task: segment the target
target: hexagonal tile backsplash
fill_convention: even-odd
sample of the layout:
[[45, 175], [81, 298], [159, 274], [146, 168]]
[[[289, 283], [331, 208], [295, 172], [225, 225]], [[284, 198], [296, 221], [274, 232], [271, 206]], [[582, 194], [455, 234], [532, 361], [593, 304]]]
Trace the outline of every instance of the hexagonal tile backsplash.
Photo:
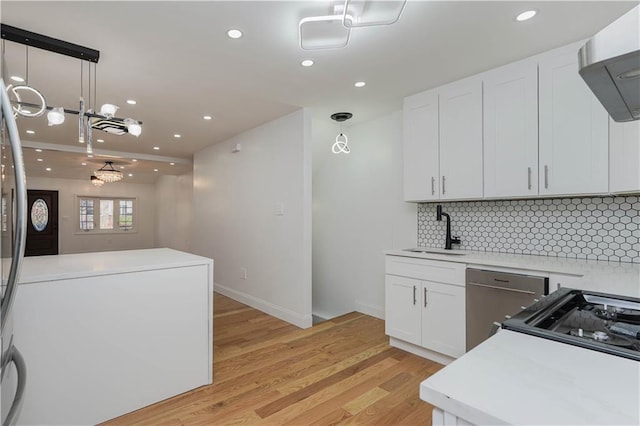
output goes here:
[[443, 211], [450, 214], [452, 235], [461, 237], [460, 249], [614, 261], [640, 263], [640, 198], [635, 196], [605, 197], [550, 199], [429, 203], [418, 204], [418, 245], [422, 247], [444, 247], [446, 221], [436, 222], [436, 204], [443, 204]]

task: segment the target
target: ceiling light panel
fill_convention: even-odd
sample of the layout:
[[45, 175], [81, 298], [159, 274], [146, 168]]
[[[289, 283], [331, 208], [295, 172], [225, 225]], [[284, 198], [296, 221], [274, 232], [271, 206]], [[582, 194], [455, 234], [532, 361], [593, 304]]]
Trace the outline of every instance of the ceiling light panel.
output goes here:
[[339, 48], [345, 47], [349, 40], [351, 30], [342, 26], [342, 16], [338, 15], [328, 15], [330, 16], [307, 17], [299, 21], [299, 37], [300, 47], [305, 50], [313, 50]]
[[533, 10], [529, 10], [523, 12], [518, 15], [517, 14], [516, 20], [519, 21], [525, 21], [530, 19], [534, 17], [537, 13], [537, 11]]
[[307, 59], [302, 61], [301, 62], [301, 66], [305, 67], [309, 67], [313, 65], [314, 65], [314, 61], [309, 59]]
[[242, 37], [243, 35], [243, 34], [240, 30], [236, 29], [231, 29], [227, 31], [228, 38], [229, 37], [233, 39], [238, 39]]
[[398, 21], [406, 5], [406, 0], [346, 0], [344, 6], [342, 13], [342, 23], [345, 28], [352, 28], [381, 25], [389, 25]]
[[208, 115], [204, 115], [203, 118], [205, 120], [212, 120], [212, 116]]
[[364, 87], [366, 84], [367, 83], [363, 81], [359, 81], [355, 83], [354, 82], [354, 86], [358, 88]]

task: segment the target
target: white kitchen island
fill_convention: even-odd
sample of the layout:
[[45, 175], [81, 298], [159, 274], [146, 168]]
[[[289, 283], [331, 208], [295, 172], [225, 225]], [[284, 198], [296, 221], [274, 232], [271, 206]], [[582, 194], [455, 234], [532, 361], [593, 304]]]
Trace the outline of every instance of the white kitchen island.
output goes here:
[[420, 384], [420, 398], [436, 407], [433, 414], [433, 425], [636, 425], [640, 424], [640, 362], [591, 350], [507, 330], [501, 331]]
[[27, 366], [27, 380], [24, 404], [18, 420], [18, 424], [96, 424], [212, 382], [213, 323], [213, 260], [169, 249], [138, 250], [34, 257], [25, 258], [15, 304], [14, 327], [15, 343], [24, 356]]

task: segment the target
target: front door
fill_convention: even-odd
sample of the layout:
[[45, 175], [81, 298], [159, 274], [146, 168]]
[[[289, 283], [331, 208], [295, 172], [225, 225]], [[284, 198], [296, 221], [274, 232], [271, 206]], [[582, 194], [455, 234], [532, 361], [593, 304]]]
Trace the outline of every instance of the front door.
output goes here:
[[28, 190], [28, 209], [27, 230], [25, 256], [48, 255], [58, 255], [58, 191]]

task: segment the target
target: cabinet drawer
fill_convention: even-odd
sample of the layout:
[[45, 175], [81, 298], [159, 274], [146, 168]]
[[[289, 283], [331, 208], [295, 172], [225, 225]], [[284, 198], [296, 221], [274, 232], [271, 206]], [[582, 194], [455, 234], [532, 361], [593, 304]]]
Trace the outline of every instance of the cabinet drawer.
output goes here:
[[447, 262], [396, 256], [386, 256], [385, 274], [401, 276], [417, 279], [451, 284], [460, 286], [464, 286], [466, 264], [453, 262]]

